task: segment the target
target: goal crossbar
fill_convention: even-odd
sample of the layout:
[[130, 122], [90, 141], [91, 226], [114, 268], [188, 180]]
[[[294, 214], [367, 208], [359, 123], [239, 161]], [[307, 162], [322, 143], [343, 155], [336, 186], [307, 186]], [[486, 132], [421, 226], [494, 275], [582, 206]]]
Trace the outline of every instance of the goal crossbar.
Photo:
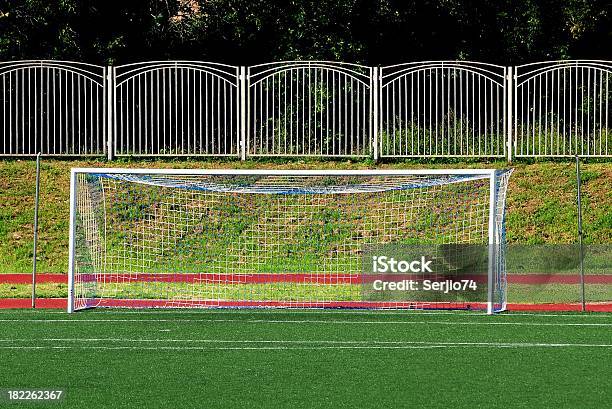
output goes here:
[[495, 169], [375, 169], [377, 170], [367, 169], [338, 170], [296, 169], [164, 169], [140, 168], [136, 169], [126, 168], [71, 168], [71, 174], [86, 173], [129, 174], [155, 174], [178, 175], [262, 175], [294, 176], [380, 176], [423, 175], [486, 175], [490, 176], [500, 171]]

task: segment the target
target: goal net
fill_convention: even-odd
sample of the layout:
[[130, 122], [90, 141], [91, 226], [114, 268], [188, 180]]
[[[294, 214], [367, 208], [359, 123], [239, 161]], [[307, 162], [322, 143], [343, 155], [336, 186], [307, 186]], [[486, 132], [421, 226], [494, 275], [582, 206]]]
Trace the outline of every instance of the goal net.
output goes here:
[[[68, 312], [93, 307], [173, 308], [184, 307], [367, 308], [446, 308], [485, 309], [490, 313], [506, 309], [505, 236], [505, 196], [510, 171], [488, 170], [293, 171], [249, 170], [149, 170], [101, 169], [72, 169], [71, 188], [69, 291]], [[372, 270], [372, 259], [389, 261], [396, 254], [399, 261], [403, 254], [415, 257], [394, 266], [388, 263], [385, 275]], [[470, 288], [424, 291], [425, 280], [434, 285], [469, 285]], [[413, 281], [420, 291], [401, 287]], [[471, 254], [481, 261], [474, 263], [463, 260]], [[417, 255], [415, 248], [428, 248]], [[480, 291], [469, 292], [472, 286]]]

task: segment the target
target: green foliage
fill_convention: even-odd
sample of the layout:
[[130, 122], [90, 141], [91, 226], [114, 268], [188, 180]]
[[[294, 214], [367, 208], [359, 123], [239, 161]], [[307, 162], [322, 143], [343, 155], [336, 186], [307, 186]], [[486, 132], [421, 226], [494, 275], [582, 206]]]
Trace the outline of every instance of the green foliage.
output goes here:
[[579, 154], [584, 154], [588, 153], [595, 154], [605, 153], [608, 146], [612, 146], [612, 129], [604, 128], [588, 129], [585, 125], [584, 129], [577, 127], [573, 129], [559, 129], [554, 126], [554, 121], [552, 121], [553, 126], [541, 124], [542, 123], [530, 124], [528, 128], [525, 124], [519, 126], [516, 132], [517, 137], [515, 151], [516, 155], [552, 155], [562, 153]]
[[607, 0], [568, 0], [488, 1], [438, 0], [425, 2], [410, 0], [213, 0], [153, 0], [131, 1], [105, 0], [5, 0], [0, 3], [0, 60], [39, 58], [77, 59], [95, 63], [126, 63], [143, 60], [178, 59], [209, 60], [243, 64], [296, 59], [320, 59], [379, 64], [426, 59], [465, 59], [510, 64], [538, 60], [589, 57], [603, 59], [611, 59], [612, 17]]
[[450, 155], [477, 156], [481, 153], [490, 152], [499, 156], [505, 156], [506, 139], [503, 133], [503, 126], [494, 124], [492, 129], [481, 130], [466, 116], [459, 117], [453, 110], [441, 117], [435, 126], [415, 121], [406, 122], [399, 116], [387, 120], [382, 125], [382, 129], [379, 135], [382, 155], [399, 155], [408, 154], [416, 156], [427, 155], [437, 155], [443, 157]]

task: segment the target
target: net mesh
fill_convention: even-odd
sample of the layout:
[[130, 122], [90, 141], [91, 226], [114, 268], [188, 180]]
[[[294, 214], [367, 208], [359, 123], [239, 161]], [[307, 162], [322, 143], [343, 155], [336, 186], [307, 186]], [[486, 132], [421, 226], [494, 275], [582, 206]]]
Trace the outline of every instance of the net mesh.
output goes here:
[[[96, 307], [252, 307], [459, 308], [469, 306], [466, 299], [432, 303], [413, 300], [409, 302], [365, 301], [362, 294], [363, 246], [393, 244], [487, 244], [489, 239], [489, 175], [331, 175], [309, 176], [250, 175], [188, 175], [109, 173], [77, 173], [74, 284], [74, 309]], [[497, 200], [495, 204], [498, 248], [503, 248], [505, 191], [510, 172], [498, 172], [496, 178]], [[500, 310], [505, 300], [505, 263], [500, 250], [495, 261], [495, 305]]]

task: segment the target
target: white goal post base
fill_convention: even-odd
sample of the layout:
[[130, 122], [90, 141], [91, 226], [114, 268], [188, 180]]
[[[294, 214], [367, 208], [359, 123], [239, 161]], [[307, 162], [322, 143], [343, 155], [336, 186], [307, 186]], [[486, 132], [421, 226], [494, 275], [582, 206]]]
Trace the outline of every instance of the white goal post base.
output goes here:
[[[320, 308], [417, 309], [486, 309], [488, 314], [506, 309], [505, 231], [505, 199], [510, 170], [476, 169], [384, 170], [224, 170], [76, 168], [71, 172], [69, 258], [69, 289], [68, 312], [95, 307], [150, 308]], [[375, 280], [367, 270], [369, 249], [425, 245], [448, 252], [449, 246], [484, 246], [487, 253], [483, 275], [469, 275], [484, 291], [478, 296], [458, 292], [446, 297], [432, 296], [421, 291], [397, 298], [397, 291], [383, 294], [370, 291]], [[447, 273], [432, 278], [443, 282], [463, 277], [467, 269], [453, 261], [443, 261]], [[431, 279], [432, 275], [413, 275], [399, 278]]]

